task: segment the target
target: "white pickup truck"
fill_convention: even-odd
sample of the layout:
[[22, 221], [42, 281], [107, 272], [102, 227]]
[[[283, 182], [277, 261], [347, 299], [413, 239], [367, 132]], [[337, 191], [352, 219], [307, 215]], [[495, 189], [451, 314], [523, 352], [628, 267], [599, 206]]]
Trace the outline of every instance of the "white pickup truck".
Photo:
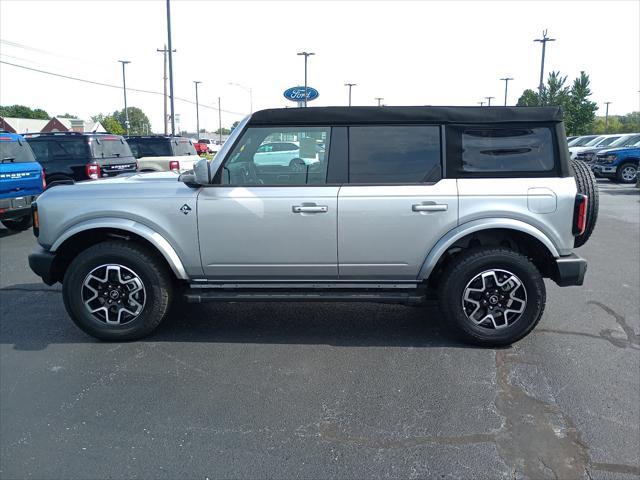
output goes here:
[[139, 172], [173, 171], [181, 173], [193, 169], [193, 163], [200, 159], [191, 139], [183, 137], [176, 137], [160, 135], [150, 135], [146, 136], [131, 136], [125, 137], [134, 156], [137, 160]]

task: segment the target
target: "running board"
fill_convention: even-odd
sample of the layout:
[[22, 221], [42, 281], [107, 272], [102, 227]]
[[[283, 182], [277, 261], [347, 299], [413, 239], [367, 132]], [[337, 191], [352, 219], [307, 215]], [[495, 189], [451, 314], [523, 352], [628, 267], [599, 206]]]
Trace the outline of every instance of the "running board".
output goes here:
[[187, 303], [224, 302], [363, 302], [405, 304], [423, 304], [426, 300], [426, 292], [422, 289], [402, 290], [372, 290], [366, 291], [358, 290], [320, 291], [316, 289], [312, 290], [298, 290], [292, 291], [264, 289], [251, 291], [243, 290], [235, 290], [205, 289], [200, 288], [196, 289], [187, 289], [182, 296]]

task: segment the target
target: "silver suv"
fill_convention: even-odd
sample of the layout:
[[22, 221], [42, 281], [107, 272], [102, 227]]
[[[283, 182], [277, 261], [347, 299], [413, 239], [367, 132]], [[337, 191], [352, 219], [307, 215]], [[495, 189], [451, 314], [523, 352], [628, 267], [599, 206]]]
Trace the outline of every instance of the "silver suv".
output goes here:
[[[103, 340], [127, 340], [145, 337], [161, 323], [177, 296], [188, 302], [291, 301], [348, 301], [423, 304], [430, 292], [437, 293], [444, 318], [466, 341], [487, 346], [507, 345], [529, 334], [541, 317], [545, 303], [545, 278], [552, 278], [559, 286], [582, 285], [587, 263], [572, 252], [589, 238], [597, 216], [597, 192], [591, 172], [580, 162], [571, 167], [560, 109], [555, 108], [395, 107], [328, 107], [261, 110], [244, 119], [211, 162], [202, 160], [178, 178], [172, 173], [133, 175], [57, 187], [42, 194], [34, 208], [34, 231], [42, 248], [29, 257], [30, 267], [47, 283], [62, 282], [65, 307], [76, 324], [87, 333]], [[286, 161], [262, 162], [263, 146], [284, 142], [296, 145]]]

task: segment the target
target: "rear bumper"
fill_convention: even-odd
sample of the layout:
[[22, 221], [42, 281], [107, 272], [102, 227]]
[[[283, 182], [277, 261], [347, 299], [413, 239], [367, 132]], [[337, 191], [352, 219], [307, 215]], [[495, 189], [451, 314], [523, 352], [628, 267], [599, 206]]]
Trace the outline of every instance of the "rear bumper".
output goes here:
[[555, 263], [554, 274], [552, 278], [560, 287], [568, 286], [579, 286], [583, 284], [587, 268], [587, 261], [584, 259], [574, 254], [569, 255], [556, 258]]
[[25, 196], [21, 197], [0, 199], [0, 220], [3, 220], [19, 218], [31, 214], [31, 203], [35, 200], [36, 196]]
[[40, 247], [39, 247], [31, 253], [28, 258], [29, 265], [32, 271], [42, 279], [45, 284], [50, 285], [54, 284], [57, 280], [54, 270], [54, 266], [55, 254], [47, 251]]

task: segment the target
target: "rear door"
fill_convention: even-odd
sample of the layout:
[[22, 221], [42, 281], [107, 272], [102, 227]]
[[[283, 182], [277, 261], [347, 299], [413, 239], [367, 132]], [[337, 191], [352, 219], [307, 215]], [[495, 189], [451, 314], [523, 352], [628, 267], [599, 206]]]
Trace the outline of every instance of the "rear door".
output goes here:
[[339, 275], [341, 279], [379, 280], [413, 280], [417, 278], [422, 263], [433, 246], [447, 232], [457, 226], [458, 218], [457, 186], [455, 179], [443, 179], [442, 170], [441, 126], [426, 125], [388, 126], [349, 126], [349, 183], [341, 188], [338, 200], [338, 245]]
[[9, 136], [2, 136], [0, 133], [0, 198], [12, 198], [36, 195], [42, 192], [43, 187], [42, 180], [42, 168], [35, 160], [31, 148], [27, 145], [25, 141], [19, 141]]

